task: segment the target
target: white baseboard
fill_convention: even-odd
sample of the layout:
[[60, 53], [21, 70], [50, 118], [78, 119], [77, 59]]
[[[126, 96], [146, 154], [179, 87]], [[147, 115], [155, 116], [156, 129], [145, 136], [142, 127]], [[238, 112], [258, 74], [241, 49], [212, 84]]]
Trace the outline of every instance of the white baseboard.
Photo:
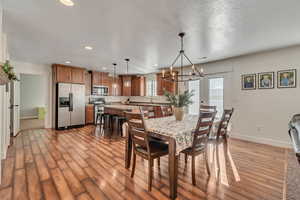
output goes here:
[[245, 135], [238, 134], [232, 133], [231, 132], [230, 137], [239, 139], [253, 142], [257, 143], [266, 144], [274, 146], [288, 148], [292, 148], [292, 144], [289, 142], [285, 142], [271, 139], [265, 138], [256, 137]]
[[39, 117], [37, 116], [24, 116], [19, 119], [37, 119]]

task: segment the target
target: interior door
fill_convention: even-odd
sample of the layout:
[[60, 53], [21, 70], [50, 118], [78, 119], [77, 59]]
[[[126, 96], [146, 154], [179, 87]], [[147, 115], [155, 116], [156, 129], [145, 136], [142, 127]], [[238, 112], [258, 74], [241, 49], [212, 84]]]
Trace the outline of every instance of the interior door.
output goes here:
[[[14, 136], [16, 136], [20, 130], [20, 82], [18, 81], [14, 81], [12, 87], [12, 103], [11, 101], [12, 115], [13, 115], [12, 118], [13, 120], [12, 125], [13, 123], [12, 131]], [[20, 75], [18, 74], [17, 76], [20, 81]]]
[[71, 114], [71, 124], [72, 126], [79, 125], [84, 125], [85, 123], [85, 86], [80, 84], [72, 84], [72, 96], [73, 108]]

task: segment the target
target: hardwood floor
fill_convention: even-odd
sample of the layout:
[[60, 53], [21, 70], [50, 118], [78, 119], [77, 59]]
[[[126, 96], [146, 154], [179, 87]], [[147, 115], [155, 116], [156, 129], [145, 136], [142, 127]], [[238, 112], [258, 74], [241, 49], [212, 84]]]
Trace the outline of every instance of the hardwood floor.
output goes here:
[[[57, 132], [45, 129], [28, 130], [21, 133], [14, 139], [14, 143], [8, 150], [7, 158], [3, 162], [2, 184], [0, 186], [0, 200], [21, 199], [43, 199], [47, 200], [68, 199], [87, 200], [91, 199], [104, 200], [119, 200], [123, 199], [134, 200], [167, 200], [169, 195], [167, 157], [161, 158], [161, 165], [159, 169], [155, 161], [153, 187], [151, 192], [147, 192], [147, 162], [137, 158], [135, 178], [130, 178], [130, 171], [124, 168], [124, 148], [125, 143], [123, 139], [112, 141], [93, 135], [94, 130], [93, 126], [87, 126], [83, 128]], [[216, 151], [214, 143], [209, 145], [209, 159], [212, 175], [208, 177], [205, 167], [205, 163], [201, 155], [196, 161], [196, 177], [197, 183], [196, 187], [192, 185], [190, 160], [185, 166], [183, 154], [179, 160], [178, 191], [178, 199], [184, 200], [191, 199], [220, 199], [247, 200], [251, 199], [264, 200], [282, 199], [285, 171], [286, 149], [237, 140], [230, 138], [229, 143], [230, 150], [226, 158], [222, 143], [219, 147], [221, 169], [219, 174], [216, 165]]]

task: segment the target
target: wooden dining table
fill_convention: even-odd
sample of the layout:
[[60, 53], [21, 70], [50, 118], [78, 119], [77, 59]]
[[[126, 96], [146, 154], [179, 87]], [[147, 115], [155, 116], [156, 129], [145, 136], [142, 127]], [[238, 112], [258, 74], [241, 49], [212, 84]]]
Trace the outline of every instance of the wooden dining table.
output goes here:
[[[148, 132], [149, 136], [161, 139], [168, 143], [168, 152], [169, 150], [168, 159], [169, 175], [170, 197], [172, 199], [176, 199], [177, 195], [177, 187], [178, 165], [178, 161], [179, 153], [183, 150], [191, 146], [193, 141], [193, 136], [192, 132], [196, 126], [198, 119], [198, 115], [185, 115], [182, 121], [176, 121], [174, 116], [159, 118], [145, 119], [145, 127]], [[123, 130], [126, 134], [125, 159], [125, 168], [130, 168], [131, 157], [132, 151], [132, 143], [130, 135], [128, 131], [128, 124], [123, 124]]]

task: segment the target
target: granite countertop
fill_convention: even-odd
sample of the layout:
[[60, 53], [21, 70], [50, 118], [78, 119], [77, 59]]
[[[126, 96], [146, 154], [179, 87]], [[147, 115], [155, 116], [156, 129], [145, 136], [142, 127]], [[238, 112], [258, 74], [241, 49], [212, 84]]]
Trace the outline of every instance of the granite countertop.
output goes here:
[[104, 105], [104, 108], [109, 108], [123, 110], [135, 110], [140, 108], [138, 106], [128, 105]]
[[147, 106], [158, 106], [165, 105], [169, 105], [169, 103], [157, 102], [131, 102], [128, 104], [132, 105]]

